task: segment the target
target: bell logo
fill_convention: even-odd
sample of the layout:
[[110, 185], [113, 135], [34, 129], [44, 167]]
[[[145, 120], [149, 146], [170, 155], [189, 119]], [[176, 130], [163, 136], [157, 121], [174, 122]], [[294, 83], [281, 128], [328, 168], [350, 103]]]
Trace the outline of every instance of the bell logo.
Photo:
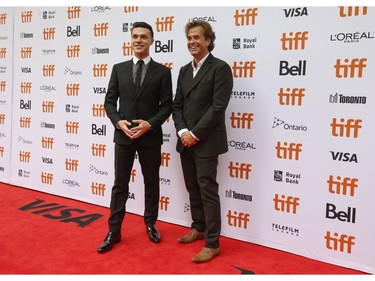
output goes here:
[[54, 40], [55, 38], [55, 32], [56, 28], [52, 27], [50, 28], [44, 28], [43, 31], [43, 39], [46, 40]]
[[[347, 121], [343, 118], [340, 119], [341, 124], [337, 122], [337, 118], [333, 118], [332, 121], [333, 122], [329, 125], [332, 127], [332, 136], [337, 137], [348, 137], [358, 138], [358, 133], [360, 128], [361, 129], [362, 128], [361, 124], [362, 120], [360, 119], [355, 120], [353, 119], [347, 119]], [[351, 136], [352, 131], [353, 132], [353, 136]]]
[[170, 153], [166, 153], [164, 152], [162, 153], [161, 154], [161, 166], [165, 167], [163, 166], [168, 167], [169, 165], [169, 160], [171, 159], [170, 157]]
[[169, 16], [165, 17], [157, 18], [155, 24], [156, 24], [156, 28], [157, 32], [172, 31], [172, 26], [174, 22], [174, 16]]
[[5, 25], [6, 23], [7, 14], [5, 13], [1, 14], [0, 15], [0, 25]]
[[42, 101], [42, 112], [45, 113], [53, 113], [54, 109], [54, 101]]
[[302, 100], [305, 95], [305, 88], [297, 88], [289, 89], [291, 88], [286, 88], [286, 92], [285, 93], [283, 88], [280, 88], [280, 90], [278, 94], [279, 98], [279, 103], [280, 105], [301, 106], [302, 104]]
[[358, 178], [352, 178], [346, 177], [342, 179], [342, 177], [341, 176], [337, 176], [335, 181], [332, 174], [331, 176], [330, 174], [328, 181], [327, 179], [329, 193], [336, 194], [348, 195], [353, 197], [355, 194], [355, 190], [358, 186]]
[[169, 197], [161, 196], [159, 202], [159, 207], [161, 210], [168, 211], [168, 206], [170, 202], [169, 203], [170, 198]]
[[349, 7], [339, 6], [339, 13], [340, 17], [347, 17], [363, 15], [367, 15], [367, 8], [366, 6], [362, 7], [357, 6], [351, 7], [351, 6]]
[[29, 94], [31, 93], [32, 83], [33, 82], [21, 82], [20, 89], [21, 87], [21, 93]]
[[98, 37], [107, 36], [108, 26], [108, 22], [104, 23], [100, 23], [94, 24], [93, 30], [94, 32], [94, 37]]
[[4, 155], [5, 148], [2, 146], [0, 146], [0, 156], [3, 157]]
[[0, 81], [0, 92], [5, 92], [6, 90], [6, 81]]
[[346, 58], [343, 64], [340, 59], [337, 59], [335, 64], [334, 67], [336, 70], [335, 74], [337, 78], [348, 78], [348, 74], [350, 78], [354, 78], [356, 74], [356, 68], [358, 71], [357, 76], [358, 78], [362, 78], [363, 73], [363, 69], [367, 67], [368, 66], [364, 63], [368, 60], [365, 58], [357, 59], [359, 58], [355, 58], [350, 61]]
[[124, 9], [124, 13], [129, 13], [138, 12], [138, 6], [125, 6]]
[[276, 149], [276, 154], [279, 159], [299, 160], [300, 151], [301, 153], [302, 151], [302, 144], [296, 143], [290, 143], [289, 146], [287, 142], [285, 142], [283, 143], [284, 147], [281, 146], [281, 142], [277, 142]]
[[100, 196], [104, 197], [106, 188], [105, 189], [106, 185], [105, 184], [94, 182], [92, 182], [91, 187], [93, 196], [94, 195]]
[[65, 168], [68, 172], [69, 171], [77, 172], [79, 164], [79, 161], [75, 159], [67, 159], [66, 157], [65, 164]]
[[0, 57], [1, 59], [6, 58], [6, 54], [7, 50], [6, 48], [0, 48]]
[[51, 149], [53, 148], [54, 138], [50, 137], [42, 137], [41, 142], [41, 144], [42, 148], [47, 149]]
[[91, 150], [93, 156], [104, 157], [105, 157], [106, 145], [102, 144], [96, 144], [92, 143]]
[[25, 151], [20, 151], [19, 156], [19, 160], [20, 162], [29, 163], [30, 161], [31, 156], [31, 152]]
[[32, 47], [22, 47], [21, 50], [21, 58], [26, 59], [31, 58], [32, 56]]
[[[31, 117], [20, 117], [19, 121], [20, 123], [20, 128], [30, 128], [31, 122]], [[1, 114], [0, 116], [0, 124], [1, 122]]]
[[79, 6], [74, 6], [72, 7], [68, 7], [67, 13], [68, 15], [68, 19], [75, 19], [80, 17], [81, 7]]
[[233, 74], [234, 78], [252, 78], [253, 76], [256, 62], [254, 61], [248, 61], [244, 62], [240, 61], [237, 66], [237, 62], [234, 62], [233, 67], [232, 65]]
[[54, 76], [55, 65], [43, 65], [43, 76]]
[[75, 58], [79, 57], [80, 53], [80, 45], [71, 45], [67, 46], [67, 57], [70, 58]]
[[247, 229], [248, 223], [250, 220], [250, 214], [239, 212], [241, 213], [237, 213], [237, 211], [233, 211], [233, 215], [231, 210], [228, 210], [227, 216], [228, 220], [228, 225], [231, 226], [239, 228]]
[[231, 126], [232, 128], [241, 129], [249, 129], [251, 128], [251, 124], [254, 119], [253, 118], [254, 114], [252, 113], [245, 113], [237, 112], [236, 117], [234, 112], [232, 112], [231, 115], [230, 119], [231, 121]]
[[67, 84], [66, 87], [66, 92], [67, 96], [78, 96], [79, 94], [80, 84]]
[[297, 33], [290, 32], [289, 34], [289, 38], [284, 32], [281, 39], [280, 40], [282, 43], [282, 50], [297, 50], [301, 49], [301, 50], [305, 49], [305, 44], [308, 39], [307, 35], [308, 33], [309, 32], [306, 31], [302, 32], [295, 32]]
[[66, 133], [71, 134], [78, 134], [79, 124], [79, 122], [67, 121], [66, 122], [66, 126], [65, 124], [66, 129]]
[[229, 173], [230, 177], [234, 178], [238, 178], [243, 179], [244, 177], [247, 181], [249, 178], [249, 177], [251, 170], [252, 165], [251, 164], [241, 163], [236, 162], [235, 164], [231, 161], [228, 167], [229, 169]]
[[21, 14], [21, 22], [24, 23], [30, 23], [32, 20], [32, 11], [23, 11]]
[[355, 237], [353, 236], [349, 236], [345, 234], [341, 234], [339, 237], [339, 234], [335, 232], [332, 237], [330, 231], [327, 231], [325, 236], [324, 237], [326, 241], [326, 248], [330, 250], [344, 252], [351, 254], [353, 244], [354, 245], [355, 245], [355, 241], [354, 243]]
[[6, 115], [4, 114], [0, 114], [0, 124], [5, 124]]
[[93, 76], [96, 77], [106, 77], [107, 75], [108, 64], [95, 64], [93, 67]]
[[131, 42], [124, 42], [122, 47], [123, 51], [123, 56], [132, 56], [134, 53], [133, 48], [132, 50]]
[[288, 196], [287, 198], [285, 195], [281, 195], [281, 198], [279, 198], [279, 194], [275, 194], [275, 196], [273, 200], [274, 202], [274, 209], [277, 211], [290, 213], [291, 212], [294, 214], [296, 214], [297, 210], [297, 206], [299, 206], [299, 204], [300, 198], [296, 197]]
[[104, 106], [103, 104], [93, 104], [92, 107], [92, 111], [93, 117], [105, 117], [106, 115], [105, 111]]
[[[257, 15], [258, 9], [259, 8], [248, 8], [247, 10], [243, 9], [242, 9], [240, 13], [239, 10], [236, 10], [234, 17], [235, 21], [235, 26], [242, 26], [246, 25], [247, 26], [251, 24], [251, 25], [255, 25], [255, 19], [258, 14]], [[251, 18], [251, 22], [250, 20]]]
[[53, 176], [55, 176], [51, 173], [43, 172], [41, 174], [41, 182], [44, 184], [52, 185], [53, 180]]

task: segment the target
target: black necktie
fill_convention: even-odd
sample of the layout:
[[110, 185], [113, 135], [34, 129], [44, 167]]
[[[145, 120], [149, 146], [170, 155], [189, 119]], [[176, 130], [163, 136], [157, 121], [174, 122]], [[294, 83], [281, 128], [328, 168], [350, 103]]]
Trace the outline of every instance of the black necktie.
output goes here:
[[138, 60], [137, 65], [137, 70], [136, 74], [135, 83], [136, 91], [139, 92], [141, 84], [142, 69], [143, 61], [144, 60]]

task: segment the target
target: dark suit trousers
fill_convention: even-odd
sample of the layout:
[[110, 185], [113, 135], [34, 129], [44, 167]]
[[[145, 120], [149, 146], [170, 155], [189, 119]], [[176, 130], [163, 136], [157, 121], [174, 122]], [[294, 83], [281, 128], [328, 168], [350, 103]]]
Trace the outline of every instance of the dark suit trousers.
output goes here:
[[115, 162], [114, 166], [115, 172], [115, 180], [112, 188], [110, 208], [110, 216], [108, 220], [109, 227], [109, 231], [117, 233], [122, 231], [121, 230], [122, 223], [126, 212], [126, 204], [129, 192], [129, 183], [134, 161], [134, 156], [137, 151], [144, 180], [145, 189], [144, 210], [144, 221], [146, 225], [154, 225], [158, 216], [160, 190], [159, 181], [159, 173], [161, 162], [161, 145], [149, 146], [140, 146], [136, 140], [130, 145], [123, 145], [115, 144]]
[[215, 248], [219, 247], [219, 238], [221, 230], [221, 219], [220, 198], [218, 194], [218, 188], [219, 186], [216, 180], [218, 160], [218, 156], [208, 157], [199, 157], [194, 152], [194, 147], [186, 149], [180, 154], [186, 188], [189, 194], [191, 213], [193, 222], [191, 227], [199, 231], [205, 232], [205, 246], [209, 248]]

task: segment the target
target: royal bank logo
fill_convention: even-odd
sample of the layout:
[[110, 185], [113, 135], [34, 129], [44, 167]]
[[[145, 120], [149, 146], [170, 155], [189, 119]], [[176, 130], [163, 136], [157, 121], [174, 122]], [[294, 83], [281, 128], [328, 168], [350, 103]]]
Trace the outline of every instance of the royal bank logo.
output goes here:
[[42, 14], [43, 19], [45, 20], [50, 19], [54, 19], [56, 15], [56, 11], [43, 11]]
[[284, 182], [284, 178], [286, 183], [295, 184], [299, 184], [301, 180], [301, 174], [299, 173], [294, 173], [286, 172], [284, 176], [284, 172], [280, 170], [274, 170], [274, 181], [279, 182]]
[[133, 24], [134, 23], [123, 23], [122, 26], [122, 30], [123, 32], [127, 32], [131, 31]]
[[169, 143], [171, 139], [171, 133], [165, 134], [167, 133], [163, 133], [163, 143]]
[[65, 111], [68, 113], [79, 113], [79, 105], [70, 104], [66, 104], [65, 107]]
[[272, 128], [275, 128], [281, 126], [284, 130], [293, 131], [307, 131], [307, 126], [303, 125], [300, 125], [290, 124], [276, 117], [274, 117], [273, 124]]
[[233, 38], [233, 42], [232, 47], [234, 49], [255, 49], [256, 47], [257, 41], [257, 37], [252, 37], [254, 38]]
[[20, 177], [29, 178], [31, 174], [31, 173], [30, 171], [26, 171], [22, 169], [19, 169], [18, 172], [18, 176]]

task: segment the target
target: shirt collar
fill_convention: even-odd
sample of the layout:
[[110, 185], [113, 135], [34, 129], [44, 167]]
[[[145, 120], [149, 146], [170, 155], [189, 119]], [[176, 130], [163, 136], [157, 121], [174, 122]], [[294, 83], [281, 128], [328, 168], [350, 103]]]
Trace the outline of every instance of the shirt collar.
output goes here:
[[[142, 59], [145, 65], [146, 65], [151, 61], [151, 57], [149, 56], [147, 57], [143, 59]], [[138, 58], [134, 57], [133, 58], [133, 63], [136, 64], [138, 64], [136, 63], [140, 60]]]
[[192, 67], [194, 70], [198, 70], [203, 64], [209, 55], [210, 53], [207, 54], [207, 55], [198, 62], [197, 67], [194, 66], [194, 59], [192, 62]]

